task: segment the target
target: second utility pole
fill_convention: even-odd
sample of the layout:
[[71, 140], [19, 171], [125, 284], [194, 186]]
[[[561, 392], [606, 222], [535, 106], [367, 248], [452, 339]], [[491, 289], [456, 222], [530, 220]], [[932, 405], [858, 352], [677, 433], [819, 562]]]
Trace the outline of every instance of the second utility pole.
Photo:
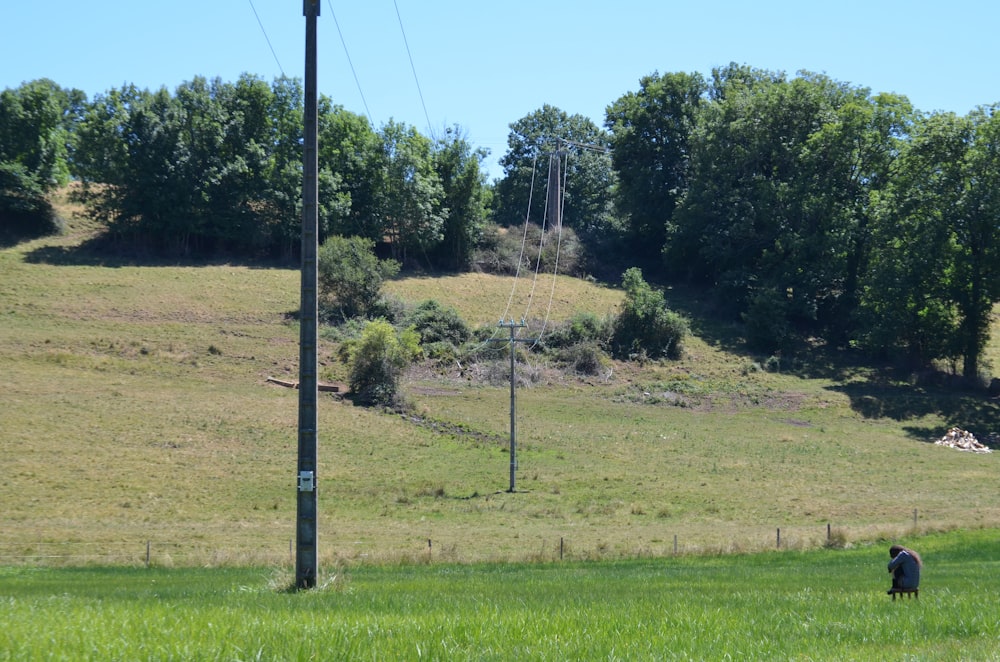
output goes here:
[[516, 450], [516, 386], [515, 363], [515, 348], [517, 342], [531, 342], [535, 339], [521, 338], [515, 338], [515, 328], [525, 328], [526, 324], [522, 321], [516, 324], [512, 318], [508, 323], [501, 320], [498, 326], [502, 328], [509, 328], [510, 332], [509, 338], [510, 350], [510, 440], [509, 453], [510, 457], [509, 474], [509, 492], [515, 492], [516, 486], [516, 471], [517, 467]]

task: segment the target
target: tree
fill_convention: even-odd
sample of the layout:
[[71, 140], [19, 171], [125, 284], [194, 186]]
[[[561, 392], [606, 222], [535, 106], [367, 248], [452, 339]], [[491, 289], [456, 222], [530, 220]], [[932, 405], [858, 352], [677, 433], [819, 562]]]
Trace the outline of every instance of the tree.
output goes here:
[[63, 89], [48, 78], [25, 83], [13, 90], [7, 89], [0, 93], [0, 162], [19, 163], [36, 178], [45, 191], [66, 183], [69, 179], [70, 155], [74, 139], [73, 128], [79, 117], [86, 99], [84, 93], [78, 90]]
[[[378, 243], [384, 236], [377, 209], [378, 190], [384, 185], [384, 175], [381, 165], [382, 139], [371, 127], [366, 117], [348, 111], [323, 96], [319, 102], [318, 122], [319, 126], [319, 165], [321, 172], [328, 172], [337, 179], [342, 212], [331, 216], [331, 223], [327, 231], [332, 235], [365, 237]], [[301, 174], [297, 183], [301, 185]]]
[[[856, 304], [858, 276], [867, 260], [871, 197], [884, 185], [907, 121], [909, 104], [892, 96], [873, 99], [866, 88], [853, 88], [821, 75], [802, 73], [796, 78], [733, 66], [715, 72], [709, 103], [704, 105], [692, 140], [688, 186], [669, 225], [665, 253], [668, 269], [709, 286], [747, 322], [759, 349], [776, 349], [787, 340], [804, 334], [844, 338]], [[769, 328], [780, 337], [767, 338]]]
[[379, 260], [374, 253], [374, 242], [366, 238], [333, 236], [324, 241], [318, 252], [318, 280], [320, 307], [327, 311], [337, 311], [341, 319], [345, 320], [355, 317], [364, 317], [375, 309], [380, 299], [383, 281], [398, 274], [399, 264], [392, 260]]
[[490, 201], [490, 190], [486, 184], [486, 177], [480, 166], [488, 153], [483, 149], [474, 149], [457, 126], [446, 130], [444, 136], [438, 139], [433, 147], [432, 160], [444, 193], [442, 207], [448, 210], [442, 230], [442, 241], [429, 252], [436, 266], [452, 270], [464, 270], [470, 266], [473, 250], [479, 240], [487, 220]]
[[419, 355], [419, 336], [412, 328], [398, 332], [383, 318], [367, 323], [360, 338], [349, 347], [350, 379], [350, 389], [356, 404], [391, 406], [399, 404], [399, 380], [403, 370]]
[[[611, 165], [608, 134], [582, 115], [570, 115], [559, 109], [547, 104], [540, 109], [511, 124], [507, 142], [508, 150], [500, 161], [505, 173], [497, 186], [496, 221], [505, 226], [522, 225], [527, 217], [540, 224], [546, 213], [549, 158], [564, 150], [565, 169], [562, 174], [566, 186], [563, 213], [563, 223], [578, 230], [600, 227], [607, 221], [611, 203], [611, 193], [614, 180]], [[596, 151], [575, 145], [593, 146]]]
[[933, 359], [963, 357], [963, 376], [971, 382], [977, 379], [982, 353], [987, 341], [993, 304], [1000, 300], [1000, 235], [997, 231], [1000, 205], [996, 192], [1000, 186], [1000, 119], [993, 108], [980, 108], [964, 118], [945, 112], [922, 118], [914, 127], [912, 139], [899, 159], [892, 184], [880, 202], [881, 213], [876, 231], [876, 246], [863, 303], [871, 324], [867, 340], [874, 349], [888, 352], [901, 343], [911, 361], [925, 363]]
[[[235, 84], [198, 77], [179, 86], [172, 94], [164, 88], [153, 92], [126, 86], [95, 98], [79, 127], [80, 143], [73, 161], [82, 184], [84, 201], [93, 216], [107, 225], [111, 237], [142, 250], [179, 254], [240, 254], [248, 256], [289, 256], [297, 247], [300, 232], [302, 168], [301, 135], [302, 113], [301, 86], [287, 78], [279, 78], [270, 86], [255, 76], [243, 75]], [[335, 174], [323, 168], [319, 174], [321, 235], [347, 211]]]
[[375, 214], [382, 233], [390, 242], [394, 258], [405, 261], [408, 254], [415, 252], [417, 257], [423, 257], [442, 241], [444, 223], [448, 210], [443, 206], [444, 192], [431, 157], [431, 142], [412, 127], [390, 121], [380, 132], [382, 151], [377, 162], [381, 169], [381, 187], [375, 190]]
[[15, 89], [7, 89], [0, 93], [0, 237], [15, 240], [20, 237], [41, 235], [59, 231], [59, 222], [47, 196], [58, 186], [63, 185], [69, 180], [70, 157], [74, 139], [74, 126], [86, 97], [80, 90], [62, 89], [51, 80], [42, 79], [23, 84]]
[[[268, 215], [272, 249], [274, 253], [286, 258], [298, 254], [301, 247], [303, 165], [302, 142], [304, 138], [304, 94], [301, 81], [286, 77], [279, 77], [272, 82], [268, 113], [269, 120], [268, 143], [270, 148], [266, 150], [269, 155], [267, 178], [268, 184], [266, 209], [262, 211]], [[318, 122], [322, 128], [323, 98], [319, 102]], [[321, 221], [318, 230], [322, 231], [325, 227]], [[319, 162], [324, 162], [320, 151]], [[320, 145], [325, 143], [321, 138]]]
[[677, 73], [662, 75], [655, 73], [640, 79], [640, 91], [627, 93], [607, 108], [605, 125], [612, 133], [613, 165], [618, 178], [618, 186], [615, 197], [617, 208], [626, 220], [628, 245], [635, 254], [647, 260], [659, 257], [666, 241], [666, 229], [679, 197], [686, 190], [689, 164], [689, 139], [694, 130], [698, 114], [707, 86], [700, 74]]

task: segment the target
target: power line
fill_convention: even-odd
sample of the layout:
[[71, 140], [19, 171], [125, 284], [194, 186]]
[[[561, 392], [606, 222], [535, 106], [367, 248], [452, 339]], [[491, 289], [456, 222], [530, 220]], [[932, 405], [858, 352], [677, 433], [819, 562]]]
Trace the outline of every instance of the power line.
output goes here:
[[[541, 340], [547, 326], [551, 312], [558, 273], [561, 248], [561, 238], [563, 226], [562, 221], [565, 202], [565, 196], [566, 182], [568, 178], [569, 162], [569, 156], [567, 151], [566, 156], [566, 166], [563, 171], [561, 187], [556, 197], [557, 213], [556, 219], [557, 231], [556, 247], [552, 280], [548, 305], [542, 326], [534, 343], [531, 347], [532, 350]], [[557, 151], [555, 158], [559, 159], [561, 154]]]
[[409, 60], [425, 117], [431, 137], [436, 140], [435, 132], [429, 117], [414, 63], [410, 50], [402, 20], [396, 0], [393, 0], [395, 9]]
[[499, 316], [500, 324], [491, 336], [471, 350], [470, 354], [476, 354], [484, 347], [488, 345], [495, 340], [498, 330], [505, 325], [504, 323], [511, 308], [516, 291], [522, 262], [524, 258], [524, 254], [526, 243], [531, 211], [531, 206], [535, 184], [535, 174], [537, 170], [537, 153], [532, 161], [532, 168], [531, 183], [530, 187], [520, 250], [517, 260], [513, 282], [510, 295], [503, 313]]
[[266, 30], [254, 5], [253, 0], [248, 0], [254, 14], [260, 27], [268, 46], [283, 77], [285, 77], [285, 73], [281, 64], [271, 43]]
[[519, 277], [521, 266], [523, 260], [526, 243], [532, 201], [535, 182], [535, 175], [537, 167], [537, 154], [533, 160], [531, 181], [525, 218], [524, 228], [520, 251], [515, 269], [514, 282], [512, 286], [512, 290], [505, 309], [500, 318], [505, 319], [510, 310], [517, 287], [517, 281]]
[[349, 52], [348, 48], [335, 13], [331, 6], [331, 12], [347, 58], [348, 63], [355, 81], [369, 120], [369, 124], [374, 128], [374, 123], [357, 74], [351, 58]]

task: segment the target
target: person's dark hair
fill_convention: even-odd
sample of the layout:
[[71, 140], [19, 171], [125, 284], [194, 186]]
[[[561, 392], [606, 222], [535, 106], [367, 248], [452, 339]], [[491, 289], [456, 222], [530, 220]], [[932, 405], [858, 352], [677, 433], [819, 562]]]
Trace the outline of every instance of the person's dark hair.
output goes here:
[[913, 557], [919, 567], [922, 567], [922, 560], [919, 554], [912, 550], [899, 545], [891, 545], [889, 552], [891, 558], [895, 558], [900, 553], [905, 551], [908, 554]]

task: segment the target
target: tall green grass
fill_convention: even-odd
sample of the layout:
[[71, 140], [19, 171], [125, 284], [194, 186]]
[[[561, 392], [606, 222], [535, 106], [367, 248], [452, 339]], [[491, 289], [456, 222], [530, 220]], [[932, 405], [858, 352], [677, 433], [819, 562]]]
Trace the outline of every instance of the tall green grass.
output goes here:
[[1000, 584], [996, 532], [958, 531], [905, 542], [923, 552], [925, 569], [920, 600], [892, 601], [887, 594], [887, 544], [853, 549], [585, 563], [357, 566], [328, 574], [322, 589], [295, 594], [282, 590], [290, 578], [266, 569], [48, 569], [23, 567], [0, 569], [0, 660], [44, 660], [178, 659], [190, 660], [421, 660], [648, 660], [777, 660], [1000, 660], [1000, 621], [995, 600]]

